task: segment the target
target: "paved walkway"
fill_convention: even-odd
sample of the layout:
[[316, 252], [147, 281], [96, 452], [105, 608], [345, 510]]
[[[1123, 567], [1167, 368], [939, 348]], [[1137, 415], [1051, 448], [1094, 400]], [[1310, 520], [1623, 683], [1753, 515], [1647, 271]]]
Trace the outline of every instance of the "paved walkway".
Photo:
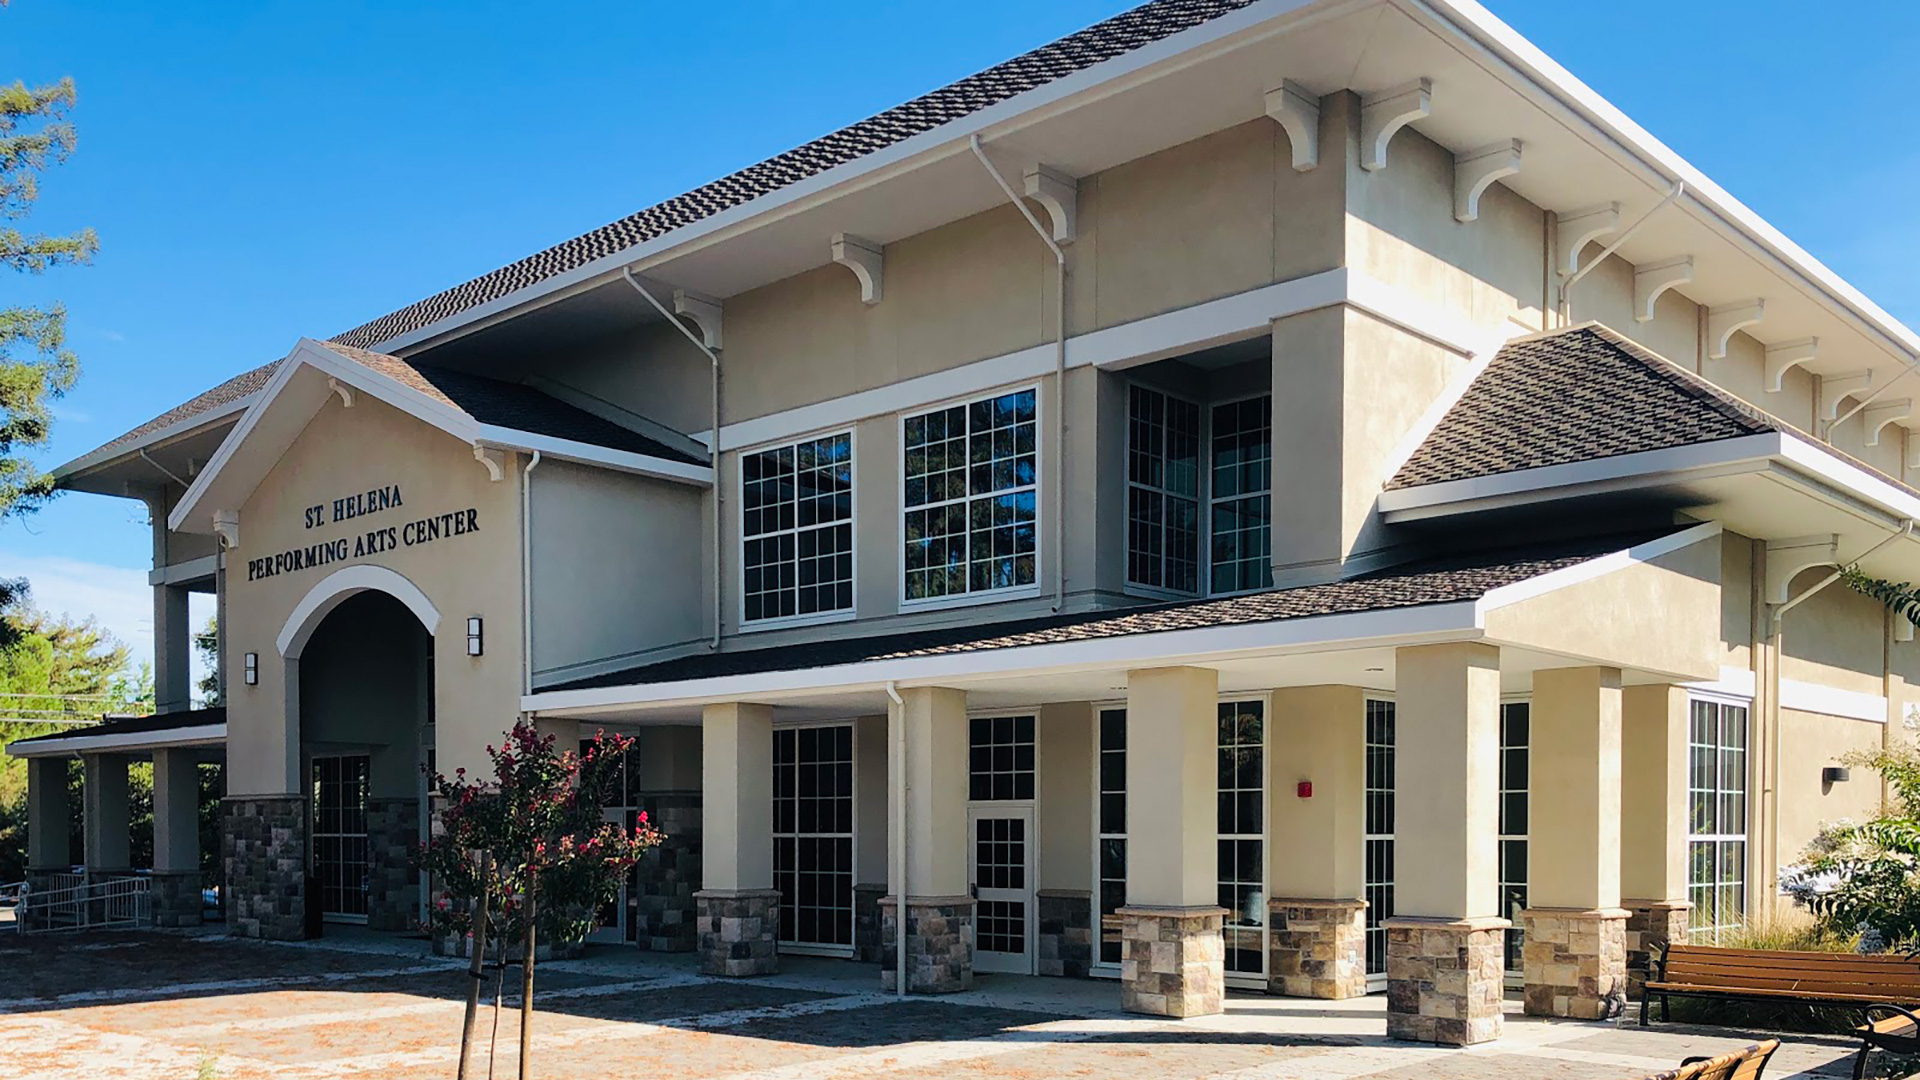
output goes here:
[[[1482, 1080], [1616, 1080], [1670, 1067], [1682, 1057], [1744, 1046], [1753, 1034], [1672, 1026], [1639, 1028], [1532, 1020], [1511, 1013], [1504, 1040], [1456, 1052], [1386, 1041], [1381, 997], [1333, 1004], [1253, 995], [1232, 997], [1224, 1016], [1175, 1023], [1121, 1014], [1112, 982], [985, 976], [970, 994], [903, 1000], [880, 994], [872, 969], [841, 961], [786, 958], [780, 977], [728, 982], [698, 976], [689, 958], [609, 948], [541, 967], [534, 1025], [535, 1072], [542, 1080], [642, 1078], [649, 1080], [985, 1080], [1150, 1077], [1184, 1080], [1345, 1080], [1358, 1077]], [[263, 944], [210, 935], [126, 932], [0, 940], [0, 1079], [93, 1080], [109, 1077], [187, 1079], [207, 1068], [227, 1080], [386, 1078], [452, 1077], [466, 980], [461, 964], [427, 955], [422, 942], [358, 934], [305, 944]], [[1849, 1075], [1851, 1047], [1842, 1040], [1794, 1037], [1768, 1068], [1768, 1078]], [[512, 1076], [517, 1012], [500, 1016], [495, 1076]], [[482, 1009], [482, 1069], [492, 1010]]]

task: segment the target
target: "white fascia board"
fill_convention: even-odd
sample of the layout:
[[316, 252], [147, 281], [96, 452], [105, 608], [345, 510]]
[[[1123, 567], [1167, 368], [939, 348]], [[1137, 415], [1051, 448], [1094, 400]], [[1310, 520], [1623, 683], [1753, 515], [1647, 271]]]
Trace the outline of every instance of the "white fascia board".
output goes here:
[[264, 410], [292, 378], [300, 364], [290, 362], [302, 353], [307, 340], [303, 338], [280, 364], [266, 385], [250, 399], [247, 409], [233, 431], [224, 439], [206, 466], [188, 487], [180, 502], [168, 515], [167, 526], [170, 531], [180, 531], [216, 477], [225, 469], [247, 437], [257, 426]]
[[1598, 556], [1559, 570], [1549, 572], [1490, 590], [1475, 603], [1477, 618], [1483, 620], [1487, 613], [1641, 564], [1720, 535], [1723, 527], [1719, 522], [1706, 522], [1618, 551]]
[[630, 452], [493, 425], [479, 425], [473, 440], [478, 445], [522, 451], [538, 451], [544, 456], [703, 488], [712, 486], [712, 471], [709, 467], [648, 455]]
[[42, 742], [16, 742], [7, 746], [6, 751], [10, 756], [27, 758], [36, 757], [67, 756], [84, 752], [118, 751], [180, 747], [224, 745], [227, 725], [221, 723], [145, 732], [125, 732], [89, 735], [83, 730], [67, 736]]
[[124, 443], [100, 447], [53, 469], [50, 474], [57, 482], [99, 466], [111, 463], [192, 434], [243, 412], [260, 397], [261, 391], [256, 392], [198, 413]]
[[522, 698], [521, 709], [546, 713], [568, 710], [644, 706], [661, 707], [736, 700], [768, 701], [829, 691], [876, 690], [891, 682], [901, 685], [953, 685], [992, 679], [1211, 662], [1245, 657], [1478, 638], [1481, 631], [1473, 601], [1438, 604], [1152, 633], [1131, 634], [1097, 639], [904, 658], [813, 668], [615, 687], [533, 693]]
[[424, 326], [372, 344], [373, 351], [399, 353], [498, 316], [631, 267], [638, 274], [739, 233], [746, 232], [941, 160], [970, 153], [970, 138], [977, 134], [985, 143], [1010, 135], [1068, 109], [1116, 94], [1137, 84], [1191, 67], [1225, 51], [1367, 6], [1375, 0], [1258, 0], [1243, 8], [1059, 79], [750, 201]]
[[[1869, 693], [1844, 690], [1805, 680], [1782, 678], [1780, 684], [1780, 704], [1783, 709], [1882, 724], [1887, 722], [1887, 698]], [[1752, 670], [1723, 666], [1719, 680], [1682, 684], [1685, 690], [1750, 701], [1756, 696], [1757, 678]]]
[[155, 568], [149, 571], [149, 584], [153, 586], [184, 584], [211, 578], [218, 573], [219, 555], [209, 555]]
[[1920, 498], [1870, 469], [1853, 463], [1822, 447], [1799, 438], [1785, 437], [1779, 455], [1790, 468], [1833, 488], [1887, 515], [1889, 528], [1910, 520], [1920, 520]]

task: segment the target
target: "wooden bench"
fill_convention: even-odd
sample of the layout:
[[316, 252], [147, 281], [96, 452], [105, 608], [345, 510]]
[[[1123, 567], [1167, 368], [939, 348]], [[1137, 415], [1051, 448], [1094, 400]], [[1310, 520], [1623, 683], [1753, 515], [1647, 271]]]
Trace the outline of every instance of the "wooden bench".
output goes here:
[[1680, 1067], [1649, 1076], [1644, 1080], [1760, 1080], [1766, 1063], [1781, 1043], [1776, 1039], [1772, 1039], [1732, 1052], [1712, 1057], [1691, 1057], [1684, 1060]]
[[1662, 1021], [1669, 1018], [1669, 1002], [1672, 997], [1696, 997], [1743, 1001], [1792, 1002], [1864, 1007], [1887, 1003], [1920, 1006], [1920, 959], [1900, 954], [1871, 955], [1743, 949], [1674, 944], [1664, 949], [1654, 975], [1643, 987], [1640, 1016], [1641, 1026], [1648, 1024], [1650, 1004], [1659, 997]]
[[[1889, 1004], [1877, 1004], [1866, 1007], [1866, 1023], [1855, 1028], [1855, 1032], [1862, 1038], [1862, 1045], [1856, 1057], [1853, 1076], [1857, 1080], [1864, 1077], [1870, 1051], [1877, 1048], [1893, 1053], [1909, 1056], [1920, 1055], [1920, 1016], [1897, 1005]], [[1877, 1019], [1875, 1014], [1884, 1014]]]

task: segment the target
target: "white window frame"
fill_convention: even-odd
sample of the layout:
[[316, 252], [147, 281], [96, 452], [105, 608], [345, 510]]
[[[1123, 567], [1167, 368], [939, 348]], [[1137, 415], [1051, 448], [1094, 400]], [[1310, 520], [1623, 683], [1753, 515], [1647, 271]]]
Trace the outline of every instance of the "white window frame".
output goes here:
[[[1712, 937], [1708, 944], [1716, 943], [1720, 931], [1745, 925], [1753, 912], [1755, 852], [1754, 833], [1757, 801], [1754, 796], [1757, 765], [1754, 750], [1755, 723], [1753, 703], [1750, 697], [1689, 689], [1687, 696], [1687, 786], [1684, 794], [1687, 818], [1686, 847], [1686, 885], [1688, 901], [1692, 901], [1693, 889], [1691, 849], [1695, 842], [1723, 843], [1738, 840], [1743, 844], [1742, 877], [1742, 909], [1739, 923], [1731, 925], [1722, 922], [1712, 926], [1690, 926], [1689, 933]], [[1692, 823], [1692, 751], [1695, 744], [1692, 737], [1692, 713], [1695, 702], [1709, 703], [1722, 708], [1732, 706], [1746, 712], [1746, 736], [1742, 751], [1745, 767], [1742, 771], [1745, 829], [1742, 833], [1694, 833]], [[1716, 742], [1715, 777], [1723, 775], [1719, 758], [1724, 754], [1724, 744]]]
[[[985, 811], [990, 815], [995, 809], [1026, 810], [1031, 814], [1032, 826], [1028, 841], [1029, 865], [1031, 869], [1027, 890], [1030, 898], [1026, 915], [1026, 945], [1029, 964], [1027, 975], [1038, 971], [1040, 927], [1039, 911], [1044, 849], [1041, 801], [1044, 761], [1043, 710], [1036, 704], [1001, 708], [970, 708], [966, 714], [969, 729], [968, 756], [958, 764], [968, 785], [965, 831], [966, 840], [965, 865], [971, 882], [974, 866], [974, 811]], [[1034, 790], [1032, 799], [976, 800], [971, 797], [971, 722], [977, 718], [997, 718], [1002, 717], [1029, 717], [1033, 720], [1034, 740]]]
[[[736, 585], [734, 612], [735, 624], [741, 634], [850, 621], [858, 618], [860, 574], [859, 516], [860, 490], [858, 434], [854, 427], [825, 430], [732, 451], [735, 476], [733, 486], [736, 493], [734, 578]], [[848, 609], [748, 621], [746, 615], [746, 548], [749, 540], [789, 533], [798, 536], [800, 527], [748, 537], [745, 530], [745, 459], [749, 456], [843, 435], [848, 438], [851, 493], [851, 513], [845, 522], [850, 526], [852, 591]]]
[[[859, 883], [860, 769], [859, 728], [855, 718], [836, 720], [802, 721], [776, 721], [773, 726], [776, 731], [812, 728], [848, 727], [851, 733], [850, 758], [851, 780], [851, 829], [848, 834], [852, 864], [850, 875], [855, 890], [850, 899], [849, 918], [849, 945], [839, 946], [781, 940], [776, 943], [778, 951], [785, 954], [843, 958], [852, 958], [857, 948], [859, 909], [857, 887]], [[838, 833], [801, 833], [797, 831], [798, 820], [796, 815], [796, 832], [782, 833], [770, 827], [776, 822], [769, 822], [771, 840], [776, 842], [783, 837], [840, 837]]]
[[[934, 611], [992, 603], [1041, 597], [1047, 573], [1048, 502], [1046, 484], [1049, 451], [1046, 396], [1040, 383], [1025, 382], [924, 404], [903, 411], [896, 415], [896, 532], [894, 544], [898, 608], [902, 612]], [[1031, 391], [1035, 401], [1035, 480], [1031, 488], [1035, 497], [1035, 519], [1034, 581], [1030, 584], [997, 589], [973, 591], [932, 598], [909, 599], [906, 586], [905, 519], [910, 510], [925, 508], [906, 505], [906, 453], [905, 427], [908, 420], [957, 406], [966, 407], [985, 400]], [[970, 493], [961, 501], [969, 503], [976, 497]], [[1022, 488], [1009, 489], [1016, 492], [1030, 489]]]
[[[1215, 794], [1218, 794], [1218, 755], [1221, 748], [1218, 733], [1218, 706], [1258, 701], [1262, 707], [1260, 785], [1262, 800], [1260, 819], [1261, 830], [1257, 835], [1261, 848], [1262, 923], [1259, 973], [1227, 972], [1224, 976], [1229, 987], [1264, 988], [1270, 975], [1273, 921], [1271, 902], [1273, 898], [1272, 888], [1273, 738], [1274, 711], [1270, 692], [1219, 695], [1216, 700], [1215, 727], [1213, 742], [1215, 750]], [[1244, 841], [1257, 834], [1218, 832], [1217, 814], [1214, 822], [1216, 844], [1223, 840]], [[1221, 880], [1220, 868], [1216, 864], [1215, 877], [1216, 890]]]
[[[1122, 963], [1102, 961], [1101, 936], [1103, 932], [1100, 889], [1102, 879], [1100, 860], [1102, 844], [1109, 839], [1129, 840], [1129, 833], [1108, 833], [1101, 830], [1101, 726], [1103, 713], [1116, 710], [1126, 714], [1127, 702], [1123, 699], [1092, 703], [1091, 760], [1091, 817], [1093, 840], [1091, 867], [1092, 894], [1089, 901], [1092, 950], [1089, 972], [1090, 977], [1118, 979], [1121, 975]], [[1130, 794], [1123, 789], [1123, 799]], [[1126, 752], [1132, 752], [1130, 744]]]
[[[1211, 463], [1210, 405], [1142, 380], [1127, 380], [1125, 459], [1122, 466], [1123, 482], [1127, 496], [1123, 506], [1126, 519], [1123, 537], [1125, 545], [1123, 577], [1124, 591], [1130, 594], [1162, 599], [1188, 599], [1207, 596], [1209, 541], [1206, 514], [1210, 508], [1208, 483]], [[1138, 582], [1131, 579], [1133, 557], [1131, 504], [1133, 490], [1138, 489], [1155, 494], [1163, 500], [1190, 498], [1173, 492], [1163, 485], [1155, 486], [1133, 480], [1131, 466], [1135, 451], [1132, 398], [1136, 389], [1159, 395], [1170, 402], [1177, 401], [1193, 407], [1196, 412], [1196, 463], [1195, 489], [1192, 498], [1195, 516], [1195, 588], [1190, 590]], [[1163, 550], [1160, 560], [1163, 580], [1165, 576], [1166, 557]]]
[[[1534, 731], [1536, 726], [1530, 694], [1503, 696], [1501, 703], [1499, 744], [1503, 759], [1501, 768], [1497, 770], [1498, 789], [1502, 803], [1496, 814], [1496, 822], [1504, 817], [1504, 799], [1508, 793], [1518, 791], [1526, 797], [1528, 832], [1520, 833], [1499, 832], [1497, 842], [1502, 846], [1496, 853], [1497, 888], [1503, 905], [1505, 890], [1511, 885], [1517, 885], [1527, 890], [1529, 905], [1531, 901], [1531, 875], [1533, 856], [1530, 833], [1533, 813], [1532, 798]], [[1528, 710], [1528, 737], [1526, 748], [1528, 785], [1524, 788], [1505, 787], [1504, 756], [1508, 746], [1505, 736], [1506, 708], [1513, 705], [1526, 705]], [[1526, 845], [1527, 881], [1514, 882], [1507, 879], [1505, 857], [1505, 843], [1515, 840]], [[1503, 954], [1508, 944], [1517, 942], [1524, 948], [1524, 928], [1517, 916], [1503, 944]], [[1506, 968], [1506, 983], [1510, 986], [1524, 985], [1524, 965], [1519, 968]]]
[[[365, 797], [369, 805], [361, 807], [363, 819], [368, 816], [372, 799], [372, 753], [370, 748], [311, 751], [306, 754], [307, 763], [305, 769], [308, 797], [307, 815], [313, 827], [308, 829], [306, 874], [317, 878], [319, 860], [318, 843], [322, 836], [343, 838], [355, 835], [351, 833], [321, 832], [319, 828], [319, 801], [314, 788], [313, 770], [319, 761], [332, 759], [366, 758], [367, 764]], [[365, 895], [368, 911], [361, 913], [322, 912], [321, 921], [327, 924], [368, 925], [372, 905], [370, 891]], [[365, 843], [362, 866], [370, 872], [373, 868], [373, 841], [370, 831], [359, 834]]]
[[[1361, 863], [1363, 876], [1363, 896], [1373, 887], [1395, 888], [1397, 876], [1397, 822], [1398, 732], [1397, 699], [1390, 694], [1370, 693], [1363, 696], [1363, 786]], [[1386, 789], [1395, 800], [1394, 831], [1377, 833], [1366, 831], [1366, 809], [1364, 800], [1371, 789], [1366, 786], [1365, 765], [1365, 747], [1369, 745], [1364, 727], [1366, 720], [1364, 713], [1367, 707], [1375, 703], [1387, 705], [1394, 710], [1394, 741], [1391, 747], [1394, 757], [1394, 786]], [[1396, 873], [1393, 878], [1383, 882], [1368, 880], [1366, 858], [1368, 843], [1383, 840], [1395, 854]], [[1384, 990], [1387, 980], [1387, 972], [1366, 972], [1367, 987], [1369, 992]], [[1368, 920], [1382, 920], [1393, 917], [1394, 912], [1375, 913], [1370, 907], [1366, 914]], [[1362, 964], [1364, 970], [1366, 964], [1365, 939], [1367, 931], [1363, 930]]]

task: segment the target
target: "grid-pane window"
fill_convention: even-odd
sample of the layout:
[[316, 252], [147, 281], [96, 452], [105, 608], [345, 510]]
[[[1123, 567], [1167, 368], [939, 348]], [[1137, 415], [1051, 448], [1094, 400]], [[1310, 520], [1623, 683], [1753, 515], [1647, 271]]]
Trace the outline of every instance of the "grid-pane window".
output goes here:
[[370, 759], [365, 755], [314, 757], [311, 768], [313, 823], [312, 861], [320, 908], [324, 915], [363, 919], [368, 913], [367, 894], [368, 852], [367, 817]]
[[1746, 908], [1748, 707], [1707, 700], [1690, 702], [1688, 779], [1689, 813], [1688, 861], [1689, 873], [1689, 899], [1693, 905], [1688, 934], [1707, 943], [1716, 943], [1722, 933], [1740, 928]]
[[1117, 910], [1125, 905], [1127, 853], [1126, 756], [1126, 710], [1115, 708], [1100, 711], [1097, 774], [1098, 805], [1097, 809], [1099, 950], [1098, 959], [1101, 964], [1120, 964], [1122, 956], [1121, 932]]
[[1394, 912], [1395, 761], [1395, 705], [1390, 701], [1367, 700], [1365, 723], [1364, 809], [1364, 899], [1368, 902], [1365, 918], [1366, 971], [1371, 975], [1386, 972], [1386, 932], [1383, 924]]
[[904, 426], [904, 593], [909, 601], [1011, 589], [1036, 583], [1037, 521], [1037, 454], [1036, 391], [1029, 389], [907, 417]]
[[1270, 395], [1212, 407], [1210, 494], [1211, 591], [1217, 594], [1265, 588], [1272, 584], [1270, 552], [1271, 400]]
[[1225, 972], [1261, 975], [1265, 970], [1267, 907], [1265, 884], [1265, 710], [1263, 701], [1221, 702], [1217, 715], [1217, 809], [1218, 903], [1228, 911], [1224, 922]]
[[851, 434], [842, 433], [743, 455], [741, 462], [743, 549], [742, 567], [743, 616], [747, 623], [853, 610], [853, 471]]
[[1522, 970], [1524, 935], [1521, 915], [1528, 903], [1528, 856], [1530, 761], [1530, 703], [1518, 702], [1504, 704], [1501, 709], [1499, 788], [1499, 877], [1500, 915], [1514, 924], [1505, 935], [1505, 959], [1507, 971]]
[[1181, 592], [1196, 592], [1199, 584], [1200, 519], [1199, 515], [1201, 410], [1196, 404], [1135, 384], [1129, 388], [1128, 502], [1128, 579], [1131, 583]]
[[773, 787], [774, 884], [781, 894], [780, 940], [786, 944], [850, 948], [853, 942], [854, 759], [852, 725], [780, 728], [774, 732]]
[[1035, 717], [1027, 716], [975, 717], [970, 720], [969, 801], [1029, 801], [1035, 798]]

